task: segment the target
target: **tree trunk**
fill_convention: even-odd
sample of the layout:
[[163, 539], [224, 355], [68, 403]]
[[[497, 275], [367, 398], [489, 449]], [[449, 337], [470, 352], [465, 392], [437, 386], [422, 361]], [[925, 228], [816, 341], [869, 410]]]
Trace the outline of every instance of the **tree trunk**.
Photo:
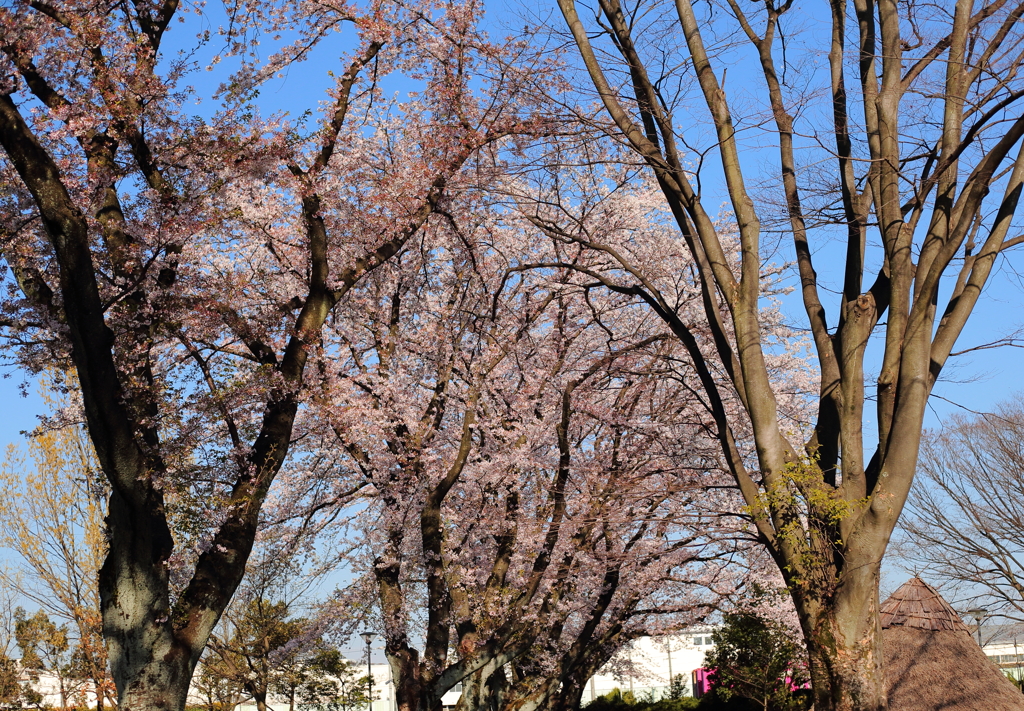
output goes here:
[[[876, 583], [865, 585], [866, 580], [848, 580], [839, 586], [831, 599], [824, 601], [794, 597], [803, 625], [816, 711], [885, 711], [887, 705], [883, 661], [881, 630], [878, 614], [879, 600]], [[878, 566], [861, 566], [862, 574], [848, 573], [848, 579], [857, 577], [878, 581]]]
[[812, 674], [816, 709], [827, 711], [883, 711], [887, 708], [880, 633], [865, 628], [863, 638], [850, 640], [842, 637], [841, 629], [849, 627], [850, 619], [844, 619], [842, 613], [836, 611], [822, 622], [817, 652], [812, 658], [818, 668], [812, 670]]
[[492, 660], [482, 668], [462, 680], [462, 693], [456, 711], [501, 711], [505, 701], [505, 694], [508, 685], [506, 676], [502, 666], [498, 664], [496, 660]]
[[578, 674], [573, 674], [568, 678], [564, 678], [561, 683], [561, 688], [557, 693], [553, 694], [553, 703], [549, 704], [550, 711], [574, 711], [580, 708], [587, 680], [589, 679], [583, 678]]
[[433, 711], [426, 708], [425, 699], [425, 691], [422, 680], [418, 652], [412, 648], [407, 646], [401, 649], [386, 650], [387, 657], [390, 664], [395, 687], [396, 711]]
[[[147, 663], [134, 665], [136, 672], [122, 684], [118, 684], [118, 711], [166, 710], [171, 711], [181, 711], [185, 708], [191, 675], [183, 670], [181, 660], [171, 655], [165, 659], [155, 659], [150, 656]], [[152, 650], [136, 647], [145, 657]]]
[[115, 488], [111, 496], [107, 523], [110, 534], [110, 549], [99, 576], [103, 631], [107, 645], [111, 671], [118, 694], [118, 708], [122, 711], [147, 711], [151, 709], [178, 711], [184, 708], [189, 684], [198, 655], [193, 655], [175, 639], [171, 628], [166, 561], [171, 552], [172, 540], [162, 515], [163, 503], [159, 498], [147, 502], [148, 520], [139, 515]]

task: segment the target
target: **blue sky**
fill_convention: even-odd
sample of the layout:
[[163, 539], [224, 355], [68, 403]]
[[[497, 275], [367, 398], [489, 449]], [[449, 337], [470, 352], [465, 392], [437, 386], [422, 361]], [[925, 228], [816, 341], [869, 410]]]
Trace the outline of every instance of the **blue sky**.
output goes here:
[[[1017, 396], [1024, 382], [1024, 348], [1004, 347], [996, 349], [979, 351], [953, 360], [935, 391], [927, 417], [927, 427], [937, 427], [953, 412], [990, 410], [1001, 400]], [[333, 81], [328, 71], [337, 71], [342, 66], [338, 59], [349, 44], [350, 33], [325, 42], [312, 53], [308, 61], [291, 69], [281, 78], [272, 80], [261, 89], [259, 104], [265, 113], [290, 112], [294, 117], [308, 109], [315, 111], [324, 91]], [[1010, 335], [1024, 324], [1024, 284], [1003, 258], [958, 345], [958, 349], [970, 348]], [[207, 116], [217, 106], [212, 97], [217, 87], [237, 65], [229, 60], [215, 66], [211, 73], [203, 69], [217, 49], [217, 28], [224, 20], [212, 15], [201, 17], [190, 15], [186, 24], [173, 24], [167, 40], [171, 47], [185, 48], [191, 45], [197, 32], [210, 29], [214, 39], [196, 55], [196, 62], [200, 69], [189, 78], [202, 101], [194, 106], [195, 114]], [[22, 433], [35, 427], [44, 408], [34, 383], [22, 373], [8, 367], [0, 381], [0, 445], [22, 441]], [[520, 11], [499, 6], [491, 20], [495, 35], [503, 35], [502, 25], [523, 26], [516, 16]], [[786, 300], [786, 308], [794, 323], [805, 324], [795, 295]], [[726, 197], [721, 187], [705, 183], [705, 194], [719, 197], [718, 202], [725, 204]], [[828, 261], [830, 247], [819, 253], [823, 262]], [[403, 87], [397, 83], [391, 90], [402, 91]], [[354, 655], [361, 650], [356, 643], [352, 649]], [[716, 204], [715, 200], [708, 197], [707, 204]], [[491, 2], [492, 9], [500, 4]]]
[[[1005, 347], [972, 353], [952, 360], [942, 381], [936, 387], [926, 423], [935, 428], [953, 411], [987, 411], [1001, 400], [1017, 395], [1024, 381], [1024, 348]], [[343, 66], [340, 60], [351, 46], [352, 30], [350, 26], [312, 51], [308, 61], [290, 68], [281, 78], [273, 79], [262, 87], [258, 102], [264, 113], [286, 112], [295, 117], [307, 110], [315, 111], [333, 80], [329, 73]], [[192, 56], [199, 70], [185, 78], [201, 101], [192, 106], [197, 115], [209, 116], [218, 103], [212, 98], [218, 86], [239, 66], [232, 58], [215, 65], [212, 71], [204, 71], [219, 48], [217, 29], [226, 23], [217, 3], [210, 3], [203, 15], [185, 14], [185, 23], [172, 23], [165, 41], [166, 57], [174, 57], [179, 50], [193, 49], [196, 35], [208, 30], [213, 38]], [[1024, 324], [1024, 282], [1004, 257], [958, 345], [958, 349], [970, 348], [1010, 335]], [[7, 367], [0, 382], [0, 445], [21, 440], [21, 433], [35, 427], [43, 407], [32, 382], [22, 373]], [[487, 22], [494, 36], [503, 36], [506, 27], [522, 28], [522, 16], [537, 13], [537, 6], [525, 9], [512, 2], [491, 2]], [[715, 166], [710, 166], [710, 175], [704, 185], [705, 195], [718, 195], [723, 206], [728, 200], [720, 184], [715, 186]], [[795, 324], [805, 324], [797, 295], [786, 298], [785, 308]], [[764, 147], [749, 146], [750, 160], [762, 160]], [[827, 265], [835, 245], [823, 247], [818, 256]], [[260, 51], [271, 52], [275, 43], [265, 38]], [[411, 88], [397, 83], [389, 89], [399, 92]], [[806, 21], [812, 25], [819, 20], [808, 17]], [[737, 94], [745, 91], [734, 84]], [[706, 204], [715, 204], [715, 199], [707, 199]]]

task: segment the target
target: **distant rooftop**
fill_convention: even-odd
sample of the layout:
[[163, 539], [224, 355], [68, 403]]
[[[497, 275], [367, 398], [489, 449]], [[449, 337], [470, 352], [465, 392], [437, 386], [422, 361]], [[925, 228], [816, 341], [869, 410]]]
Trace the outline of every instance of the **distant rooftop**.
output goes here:
[[1018, 642], [1024, 648], [1024, 623], [1018, 622], [1013, 622], [1009, 623], [983, 623], [981, 626], [981, 635], [984, 645], [1011, 644]]

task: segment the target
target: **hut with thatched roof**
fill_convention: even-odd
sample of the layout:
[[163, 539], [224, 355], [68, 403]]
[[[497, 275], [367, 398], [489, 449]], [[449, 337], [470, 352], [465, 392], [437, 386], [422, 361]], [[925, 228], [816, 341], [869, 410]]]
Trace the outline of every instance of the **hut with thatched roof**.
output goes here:
[[1024, 696], [985, 655], [960, 617], [930, 585], [915, 577], [902, 586], [882, 604], [880, 611], [889, 706], [892, 711], [1024, 711]]

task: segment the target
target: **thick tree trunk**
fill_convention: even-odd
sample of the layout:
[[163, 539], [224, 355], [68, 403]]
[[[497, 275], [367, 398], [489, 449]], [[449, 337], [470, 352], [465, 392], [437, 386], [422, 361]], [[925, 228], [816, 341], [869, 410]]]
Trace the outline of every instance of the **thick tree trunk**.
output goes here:
[[456, 711], [502, 711], [507, 684], [507, 680], [503, 668], [493, 660], [480, 669], [462, 680], [461, 696]]
[[387, 657], [390, 664], [395, 687], [396, 711], [433, 711], [426, 707], [425, 691], [422, 678], [418, 651], [409, 647], [393, 650], [386, 650]]
[[824, 601], [793, 596], [802, 621], [816, 711], [885, 711], [887, 707], [877, 585], [879, 565], [868, 564], [848, 573], [833, 595]]
[[580, 708], [587, 680], [576, 674], [562, 680], [560, 692], [554, 694], [553, 703], [548, 706], [553, 711], [575, 711]]
[[118, 694], [118, 708], [124, 711], [148, 711], [152, 709], [183, 710], [195, 661], [192, 654], [174, 639], [170, 617], [166, 560], [170, 554], [172, 541], [161, 513], [163, 501], [149, 501], [147, 507], [152, 514], [143, 524], [120, 493], [113, 491], [107, 521], [110, 538], [110, 549], [99, 576], [104, 639], [107, 645], [111, 671]]
[[[131, 674], [115, 676], [118, 693], [118, 710], [125, 711], [160, 710], [181, 711], [185, 708], [191, 677], [187, 656], [170, 649], [160, 640], [154, 640], [153, 647], [147, 647], [141, 639], [126, 650], [126, 656], [131, 658]], [[164, 650], [168, 653], [161, 657], [158, 650]]]
[[[872, 629], [877, 626], [877, 616], [873, 620], [860, 615], [859, 625], [852, 611], [833, 610], [821, 623], [811, 658], [815, 708], [824, 711], [885, 711], [887, 706], [882, 654], [880, 629]], [[846, 636], [852, 629], [858, 630], [851, 638]]]
[[171, 709], [179, 711], [185, 708], [189, 684], [189, 679], [175, 670], [175, 665], [171, 665], [155, 662], [144, 668], [143, 673], [130, 680], [130, 684], [119, 691], [119, 709]]

